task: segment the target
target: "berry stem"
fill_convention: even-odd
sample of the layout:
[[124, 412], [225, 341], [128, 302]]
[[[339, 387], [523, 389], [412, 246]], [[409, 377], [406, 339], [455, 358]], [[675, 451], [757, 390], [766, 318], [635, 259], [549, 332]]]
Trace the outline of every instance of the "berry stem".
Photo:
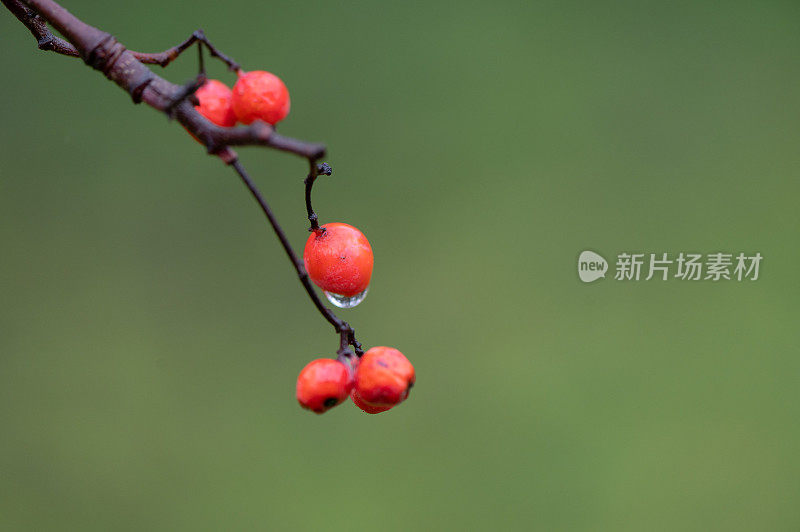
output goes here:
[[312, 188], [316, 179], [321, 173], [330, 176], [332, 173], [332, 167], [327, 163], [317, 164], [315, 158], [309, 158], [309, 162], [310, 170], [308, 176], [304, 179], [305, 187], [305, 200], [310, 226], [309, 230], [321, 234], [325, 230], [320, 228], [317, 215], [313, 209], [311, 199]]
[[234, 169], [259, 205], [268, 220], [298, 275], [300, 281], [312, 301], [318, 310], [333, 327], [340, 336], [340, 352], [348, 345], [352, 345], [359, 358], [363, 352], [360, 343], [356, 340], [353, 328], [346, 322], [337, 317], [332, 311], [323, 304], [312, 285], [303, 263], [297, 256], [280, 224], [263, 196], [250, 177], [237, 157], [229, 163]]
[[206, 76], [204, 57], [202, 44], [199, 44], [197, 48], [198, 48], [198, 61], [199, 75]]

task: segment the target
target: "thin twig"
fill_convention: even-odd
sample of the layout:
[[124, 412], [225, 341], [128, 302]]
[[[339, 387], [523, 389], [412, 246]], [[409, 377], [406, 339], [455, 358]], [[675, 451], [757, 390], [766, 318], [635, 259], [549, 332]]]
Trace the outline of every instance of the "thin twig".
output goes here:
[[206, 37], [202, 29], [198, 29], [188, 38], [180, 44], [165, 51], [157, 53], [153, 53], [131, 52], [140, 62], [148, 64], [156, 64], [165, 67], [178, 57], [184, 51], [196, 43], [201, 43], [200, 50], [204, 44], [208, 49], [212, 57], [216, 57], [225, 63], [231, 71], [237, 72], [241, 70], [240, 65], [226, 55], [220, 52]]
[[77, 49], [71, 44], [65, 40], [55, 36], [52, 33], [48, 28], [46, 22], [41, 17], [19, 0], [0, 0], [30, 31], [36, 40], [40, 49], [49, 51], [53, 51], [59, 54], [76, 57], [79, 56]]
[[313, 303], [326, 320], [331, 324], [340, 336], [342, 345], [353, 345], [357, 355], [361, 355], [361, 344], [356, 341], [354, 331], [350, 325], [336, 316], [332, 311], [323, 304], [313, 287], [308, 274], [302, 261], [298, 259], [286, 235], [268, 204], [238, 159], [230, 163], [261, 208], [281, 243], [302, 284]]

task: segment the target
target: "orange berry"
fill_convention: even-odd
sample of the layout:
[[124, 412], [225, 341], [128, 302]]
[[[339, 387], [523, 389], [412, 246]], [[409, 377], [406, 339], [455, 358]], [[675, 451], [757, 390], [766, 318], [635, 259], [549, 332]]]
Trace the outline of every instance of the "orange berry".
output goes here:
[[337, 360], [322, 358], [311, 362], [303, 368], [298, 377], [296, 388], [297, 399], [301, 407], [308, 409], [320, 414], [341, 403], [349, 396], [353, 383], [352, 374], [349, 368]]
[[290, 100], [288, 90], [280, 78], [269, 72], [263, 71], [252, 71], [250, 72], [241, 72], [238, 79], [233, 88], [232, 101], [233, 109], [239, 121], [245, 124], [249, 124], [258, 119], [273, 125], [284, 119], [288, 115], [290, 108]]
[[200, 104], [194, 107], [198, 112], [214, 124], [224, 127], [233, 127], [236, 123], [236, 116], [233, 110], [232, 103], [232, 91], [223, 83], [217, 80], [209, 79], [195, 92]]
[[373, 408], [390, 408], [405, 400], [415, 382], [415, 372], [413, 366], [398, 349], [380, 346], [371, 348], [362, 356], [355, 374], [355, 382], [351, 396], [356, 404], [363, 409], [362, 404]]
[[312, 281], [325, 291], [348, 297], [356, 296], [366, 290], [370, 282], [374, 261], [371, 247], [365, 236], [356, 228], [344, 223], [330, 223], [321, 226], [325, 232], [312, 232], [306, 243], [303, 256], [305, 267]]

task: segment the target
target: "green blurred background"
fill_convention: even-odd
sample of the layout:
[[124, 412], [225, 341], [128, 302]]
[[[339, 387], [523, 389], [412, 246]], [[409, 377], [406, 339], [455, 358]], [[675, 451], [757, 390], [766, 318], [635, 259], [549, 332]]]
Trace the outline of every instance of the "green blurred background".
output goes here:
[[[236, 176], [162, 116], [141, 106], [79, 61], [37, 51], [32, 37], [6, 10], [0, 11], [0, 247], [0, 530], [798, 530], [800, 526], [800, 382], [798, 249], [800, 174], [800, 5], [796, 2], [335, 2], [109, 2], [65, 0], [65, 7], [137, 50], [165, 50], [201, 26], [218, 46], [248, 68], [275, 71], [290, 87], [293, 106], [282, 133], [327, 143], [334, 176], [319, 183], [314, 200], [323, 221], [345, 221], [360, 227], [371, 240], [377, 261], [370, 295], [358, 309], [342, 311], [366, 345], [395, 345], [414, 362], [419, 380], [409, 401], [385, 415], [368, 416], [348, 403], [320, 417], [299, 409], [294, 398], [295, 376], [310, 358], [333, 355], [338, 339], [310, 304], [266, 222]], [[579, 282], [575, 258], [589, 248], [613, 260], [618, 252], [759, 252], [765, 257], [757, 282]], [[245, 148], [239, 152], [299, 249], [307, 235], [302, 191], [305, 163], [292, 155]], [[197, 69], [193, 52], [165, 72], [180, 83]], [[215, 63], [210, 73], [231, 84], [234, 78]]]

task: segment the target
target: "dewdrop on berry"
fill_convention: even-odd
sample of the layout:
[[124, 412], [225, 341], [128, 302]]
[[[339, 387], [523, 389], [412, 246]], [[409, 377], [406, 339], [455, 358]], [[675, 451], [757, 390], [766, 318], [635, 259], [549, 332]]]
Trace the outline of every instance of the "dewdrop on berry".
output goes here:
[[365, 299], [369, 289], [367, 289], [354, 296], [348, 296], [326, 291], [322, 291], [331, 303], [339, 308], [348, 309], [355, 307]]

